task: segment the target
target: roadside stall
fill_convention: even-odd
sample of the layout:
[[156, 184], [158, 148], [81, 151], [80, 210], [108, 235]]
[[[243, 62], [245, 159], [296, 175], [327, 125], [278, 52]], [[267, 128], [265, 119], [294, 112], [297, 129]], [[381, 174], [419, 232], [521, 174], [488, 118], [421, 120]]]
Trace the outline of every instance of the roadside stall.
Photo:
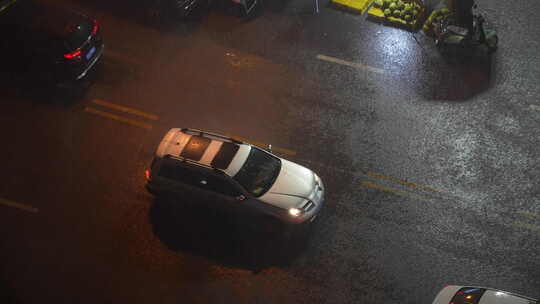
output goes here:
[[422, 0], [330, 0], [334, 7], [358, 14], [362, 14], [367, 10], [367, 19], [379, 23], [386, 25], [403, 28], [411, 31], [415, 31], [419, 29], [425, 20], [426, 10]]

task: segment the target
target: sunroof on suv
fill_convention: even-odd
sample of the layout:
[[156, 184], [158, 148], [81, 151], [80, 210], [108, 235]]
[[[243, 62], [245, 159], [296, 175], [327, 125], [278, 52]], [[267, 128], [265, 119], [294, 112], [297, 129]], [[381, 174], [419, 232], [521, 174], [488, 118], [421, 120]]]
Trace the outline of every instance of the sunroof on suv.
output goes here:
[[200, 136], [193, 135], [190, 139], [182, 151], [180, 155], [182, 157], [196, 161], [200, 160], [208, 147], [211, 141], [211, 139]]
[[233, 143], [227, 142], [223, 142], [222, 147], [221, 145], [220, 149], [214, 158], [211, 163], [212, 167], [218, 168], [221, 169], [226, 169], [230, 164], [232, 160], [236, 154], [239, 148], [239, 146]]
[[486, 289], [482, 288], [468, 287], [462, 287], [454, 296], [451, 301], [451, 303], [456, 304], [478, 304], [480, 300], [480, 299], [486, 290]]

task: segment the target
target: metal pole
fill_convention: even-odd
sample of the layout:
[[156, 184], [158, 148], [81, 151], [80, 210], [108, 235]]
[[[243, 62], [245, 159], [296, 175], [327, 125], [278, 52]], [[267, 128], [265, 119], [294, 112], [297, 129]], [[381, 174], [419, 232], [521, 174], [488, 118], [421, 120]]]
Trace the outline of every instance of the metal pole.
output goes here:
[[315, 0], [315, 5], [316, 13], [319, 13], [319, 4], [318, 0]]

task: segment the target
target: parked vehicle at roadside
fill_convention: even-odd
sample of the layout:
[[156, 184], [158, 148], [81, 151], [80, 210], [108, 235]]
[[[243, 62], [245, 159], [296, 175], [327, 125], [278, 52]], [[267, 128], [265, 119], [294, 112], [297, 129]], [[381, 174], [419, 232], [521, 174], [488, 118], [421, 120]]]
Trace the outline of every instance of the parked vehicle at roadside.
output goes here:
[[103, 40], [100, 34], [100, 26], [97, 20], [77, 12], [53, 5], [35, 2], [31, 0], [0, 0], [0, 61], [2, 68], [1, 73], [8, 74], [8, 77], [22, 77], [24, 81], [42, 85], [63, 88], [73, 87], [85, 80], [88, 75], [94, 68], [102, 55], [104, 47]]

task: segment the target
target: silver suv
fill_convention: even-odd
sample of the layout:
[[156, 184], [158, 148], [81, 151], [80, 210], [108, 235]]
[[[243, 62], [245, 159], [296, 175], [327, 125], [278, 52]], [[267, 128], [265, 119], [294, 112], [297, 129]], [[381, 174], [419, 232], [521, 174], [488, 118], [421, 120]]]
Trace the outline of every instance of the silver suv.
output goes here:
[[165, 136], [158, 147], [150, 168], [146, 172], [146, 188], [151, 194], [172, 196], [176, 200], [183, 200], [189, 197], [193, 200], [205, 202], [216, 208], [254, 213], [275, 219], [279, 219], [281, 223], [292, 224], [310, 223], [315, 219], [324, 202], [324, 186], [320, 178], [311, 170], [290, 161], [283, 159], [255, 146], [222, 135], [185, 128], [173, 128]]

